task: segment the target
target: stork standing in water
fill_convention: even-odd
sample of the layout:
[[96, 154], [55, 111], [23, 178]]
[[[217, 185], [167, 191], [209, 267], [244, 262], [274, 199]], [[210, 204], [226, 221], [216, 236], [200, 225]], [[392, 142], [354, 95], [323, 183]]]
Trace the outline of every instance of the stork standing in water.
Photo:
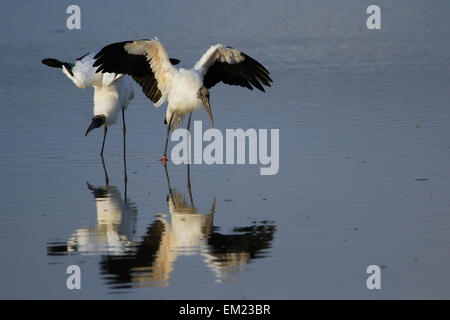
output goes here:
[[136, 82], [140, 85], [145, 95], [158, 107], [167, 101], [168, 105], [165, 120], [167, 130], [164, 154], [161, 160], [166, 166], [168, 138], [170, 130], [178, 127], [188, 112], [189, 113], [188, 128], [189, 131], [191, 116], [193, 111], [200, 108], [203, 104], [208, 113], [213, 127], [213, 118], [210, 104], [209, 89], [219, 82], [246, 87], [251, 90], [255, 87], [264, 92], [263, 85], [270, 87], [272, 80], [269, 75], [269, 71], [257, 61], [236, 49], [219, 44], [210, 47], [191, 70], [174, 68], [164, 48], [157, 38], [152, 40], [137, 40], [114, 43], [103, 48], [95, 57], [94, 67], [98, 67], [97, 72], [108, 72], [131, 75]]
[[93, 117], [91, 123], [85, 133], [85, 137], [93, 129], [103, 126], [104, 130], [103, 142], [100, 154], [102, 158], [108, 127], [116, 122], [119, 112], [122, 111], [124, 150], [125, 154], [125, 139], [126, 129], [124, 112], [130, 102], [134, 96], [133, 82], [130, 77], [121, 74], [107, 73], [100, 74], [95, 72], [97, 70], [93, 66], [95, 53], [89, 53], [77, 59], [76, 63], [63, 62], [56, 59], [43, 59], [42, 63], [51, 67], [61, 68], [64, 74], [73, 81], [76, 86], [82, 89], [94, 87], [94, 98]]

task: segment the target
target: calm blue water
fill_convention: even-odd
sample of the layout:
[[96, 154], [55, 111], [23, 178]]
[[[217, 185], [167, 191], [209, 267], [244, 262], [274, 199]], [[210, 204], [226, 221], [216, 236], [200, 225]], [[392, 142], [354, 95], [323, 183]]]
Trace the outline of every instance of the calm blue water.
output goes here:
[[[347, 299], [450, 298], [450, 196], [450, 26], [448, 1], [380, 1], [383, 29], [371, 32], [365, 27], [366, 7], [374, 1], [198, 1], [187, 3], [174, 1], [76, 2], [81, 8], [81, 30], [68, 30], [65, 25], [67, 1], [2, 1], [0, 5], [0, 95], [1, 99], [0, 118], [0, 298], [129, 299], [295, 299], [310, 298]], [[165, 106], [156, 110], [140, 92], [127, 110], [127, 186], [124, 182], [121, 123], [109, 129], [104, 167], [99, 156], [102, 129], [83, 137], [92, 113], [92, 90], [79, 90], [60, 72], [40, 64], [41, 58], [52, 57], [70, 61], [111, 42], [158, 36], [170, 55], [182, 60], [181, 67], [190, 67], [211, 44], [222, 43], [238, 48], [260, 61], [269, 69], [275, 85], [264, 93], [219, 84], [211, 92], [216, 128], [275, 128], [280, 130], [280, 171], [274, 176], [259, 176], [259, 165], [222, 166], [191, 165], [189, 186], [187, 167], [169, 164], [167, 173], [158, 160], [163, 150]], [[66, 289], [66, 267], [76, 264], [82, 269], [81, 290]], [[373, 264], [381, 266], [381, 290], [366, 289], [366, 267]], [[194, 114], [194, 119], [210, 123], [203, 110]]]

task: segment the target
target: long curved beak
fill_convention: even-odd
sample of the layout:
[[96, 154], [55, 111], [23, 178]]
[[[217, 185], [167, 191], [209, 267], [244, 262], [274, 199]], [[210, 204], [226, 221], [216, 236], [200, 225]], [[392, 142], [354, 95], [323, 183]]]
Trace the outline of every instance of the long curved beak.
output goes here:
[[94, 129], [98, 127], [94, 125], [96, 124], [94, 123], [93, 121], [87, 129], [85, 133], [85, 137], [87, 137], [88, 133]]
[[203, 96], [202, 101], [209, 115], [211, 122], [211, 127], [213, 127], [213, 118], [210, 104], [209, 97], [204, 97]]
[[94, 116], [90, 125], [86, 131], [85, 136], [86, 137], [87, 137], [88, 133], [94, 129], [99, 127], [102, 126], [105, 122], [105, 116], [101, 115], [97, 115], [99, 116]]

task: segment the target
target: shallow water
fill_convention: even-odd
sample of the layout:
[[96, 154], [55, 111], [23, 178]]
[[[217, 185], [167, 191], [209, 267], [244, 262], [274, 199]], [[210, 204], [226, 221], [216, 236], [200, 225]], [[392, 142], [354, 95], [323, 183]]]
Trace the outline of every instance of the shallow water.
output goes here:
[[[448, 2], [399, 1], [382, 4], [382, 30], [370, 31], [365, 27], [366, 11], [369, 1], [333, 1], [258, 1], [196, 2], [196, 6], [170, 1], [130, 1], [123, 5], [109, 0], [98, 4], [78, 0], [82, 13], [82, 30], [69, 32], [65, 26], [67, 4], [48, 1], [3, 1], [0, 5], [1, 36], [0, 85], [1, 196], [0, 211], [0, 298], [284, 299], [327, 298], [450, 298], [449, 265], [450, 225], [450, 89], [450, 27]], [[92, 113], [92, 90], [79, 90], [58, 71], [41, 65], [41, 58], [52, 57], [70, 60], [113, 41], [153, 37], [157, 35], [172, 56], [182, 60], [181, 67], [191, 67], [208, 46], [217, 42], [229, 44], [260, 60], [270, 71], [275, 85], [263, 93], [218, 84], [211, 92], [215, 126], [223, 131], [227, 128], [278, 128], [280, 132], [280, 170], [276, 176], [260, 176], [259, 165], [192, 165], [188, 168], [169, 163], [167, 173], [158, 161], [162, 153], [164, 107], [155, 110], [141, 93], [133, 100], [127, 112], [127, 185], [124, 181], [121, 124], [109, 129], [104, 165], [98, 155], [102, 136], [100, 129], [83, 138]], [[66, 267], [75, 264], [82, 270], [82, 290], [66, 289]], [[366, 289], [366, 267], [373, 264], [381, 267], [381, 290]], [[194, 114], [194, 119], [209, 123], [207, 114], [203, 111]]]

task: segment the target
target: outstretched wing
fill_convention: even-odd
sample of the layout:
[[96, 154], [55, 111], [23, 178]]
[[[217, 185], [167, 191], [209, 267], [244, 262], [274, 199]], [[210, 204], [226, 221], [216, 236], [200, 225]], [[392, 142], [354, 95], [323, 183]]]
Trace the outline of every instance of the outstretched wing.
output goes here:
[[193, 68], [203, 74], [203, 85], [209, 89], [221, 81], [226, 84], [233, 85], [238, 85], [253, 90], [253, 86], [264, 92], [263, 85], [269, 87], [272, 80], [269, 75], [269, 71], [257, 61], [240, 51], [231, 47], [218, 44], [210, 47]]
[[119, 79], [123, 75], [112, 73], [98, 74], [93, 66], [94, 61], [94, 53], [87, 53], [76, 60], [75, 63], [64, 62], [56, 59], [51, 58], [42, 60], [42, 63], [50, 67], [61, 68], [64, 74], [73, 81], [76, 86], [82, 89], [86, 89], [95, 85], [100, 86], [109, 86]]
[[122, 73], [130, 75], [142, 88], [143, 93], [158, 107], [167, 100], [167, 96], [170, 89], [174, 69], [172, 65], [180, 62], [176, 59], [169, 59], [166, 50], [156, 38], [152, 40], [140, 40], [128, 41], [110, 44], [102, 49], [95, 57], [94, 67], [98, 67], [97, 72], [103, 72]]
[[61, 68], [61, 70], [64, 66], [71, 76], [73, 76], [72, 67], [73, 69], [74, 64], [72, 63], [62, 61], [52, 58], [45, 58], [47, 59], [42, 59], [41, 62], [45, 65], [55, 68]]

